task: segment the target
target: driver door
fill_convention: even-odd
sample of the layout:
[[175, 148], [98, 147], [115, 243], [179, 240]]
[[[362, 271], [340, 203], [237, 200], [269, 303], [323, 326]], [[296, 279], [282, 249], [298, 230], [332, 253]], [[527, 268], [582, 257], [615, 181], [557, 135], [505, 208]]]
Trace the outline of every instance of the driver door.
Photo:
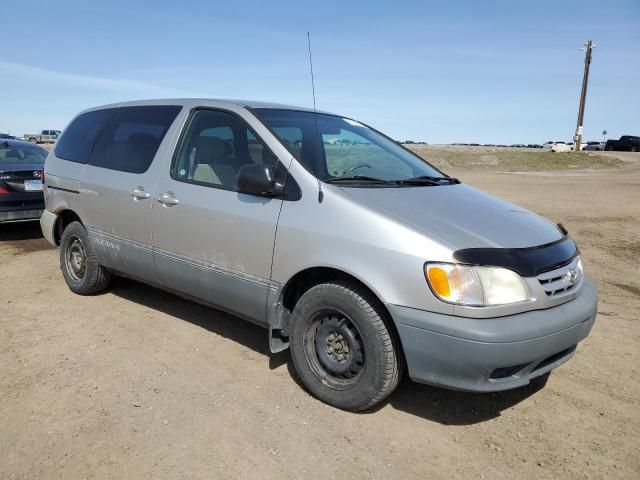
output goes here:
[[241, 166], [253, 163], [276, 164], [277, 159], [239, 115], [223, 110], [200, 108], [192, 112], [179, 142], [169, 171], [163, 172], [154, 194], [154, 207], [152, 211], [152, 224], [154, 247], [154, 259], [158, 278], [163, 286], [259, 323], [266, 324], [266, 308], [276, 227], [282, 200], [245, 194], [239, 191], [236, 184], [236, 176]]

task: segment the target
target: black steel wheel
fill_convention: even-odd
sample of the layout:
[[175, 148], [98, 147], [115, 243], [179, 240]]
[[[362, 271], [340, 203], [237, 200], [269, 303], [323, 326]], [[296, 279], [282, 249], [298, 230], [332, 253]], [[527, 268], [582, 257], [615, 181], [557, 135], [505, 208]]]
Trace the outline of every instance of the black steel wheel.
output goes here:
[[70, 235], [69, 240], [65, 246], [65, 250], [64, 254], [65, 260], [65, 267], [68, 275], [76, 282], [81, 282], [84, 277], [86, 266], [86, 253], [83, 245], [80, 239], [74, 235]]
[[327, 403], [342, 409], [356, 411], [370, 408], [385, 399], [396, 387], [401, 375], [401, 350], [390, 320], [380, 302], [366, 289], [355, 282], [345, 281], [336, 283], [324, 283], [313, 287], [303, 294], [296, 304], [291, 318], [290, 345], [292, 363], [303, 384], [314, 396]]
[[344, 313], [331, 309], [319, 311], [314, 317], [309, 327], [305, 332], [305, 354], [308, 362], [316, 375], [322, 378], [334, 388], [340, 390], [348, 389], [358, 381], [364, 369], [364, 346], [358, 329]]
[[80, 222], [75, 221], [66, 226], [61, 237], [60, 248], [60, 264], [63, 275], [68, 286], [74, 292], [83, 295], [89, 295], [105, 289], [109, 284], [111, 277], [111, 273], [99, 264], [91, 247], [86, 230]]

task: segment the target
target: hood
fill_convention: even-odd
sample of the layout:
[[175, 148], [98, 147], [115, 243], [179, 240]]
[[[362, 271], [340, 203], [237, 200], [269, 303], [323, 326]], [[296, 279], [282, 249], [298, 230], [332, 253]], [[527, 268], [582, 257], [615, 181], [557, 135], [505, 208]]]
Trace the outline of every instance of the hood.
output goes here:
[[537, 246], [553, 242], [564, 237], [557, 226], [545, 219], [519, 206], [499, 199], [464, 184], [438, 186], [391, 188], [364, 188], [340, 187], [347, 193], [361, 203], [368, 205], [411, 224], [435, 239], [446, 242], [455, 249], [470, 248], [517, 248]]

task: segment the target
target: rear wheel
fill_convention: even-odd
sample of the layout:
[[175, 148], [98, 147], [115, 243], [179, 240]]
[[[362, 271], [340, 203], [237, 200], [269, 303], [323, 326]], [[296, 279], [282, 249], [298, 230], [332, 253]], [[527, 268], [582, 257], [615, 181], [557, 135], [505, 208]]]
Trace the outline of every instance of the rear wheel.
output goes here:
[[349, 282], [318, 284], [306, 292], [295, 306], [291, 321], [290, 347], [293, 364], [305, 387], [319, 399], [338, 408], [355, 411], [367, 409], [384, 400], [398, 385], [401, 365], [399, 347], [390, 328], [386, 313], [375, 297], [357, 284]]
[[630, 150], [632, 151], [630, 152], [638, 152], [638, 147], [636, 146], [632, 146]]
[[37, 143], [37, 139], [32, 137], [33, 138], [29, 138], [29, 142], [33, 144], [36, 144]]
[[86, 231], [80, 222], [75, 221], [68, 224], [62, 235], [60, 245], [60, 262], [62, 273], [69, 288], [75, 293], [82, 295], [89, 295], [105, 289], [108, 285], [112, 275], [98, 263], [88, 239]]

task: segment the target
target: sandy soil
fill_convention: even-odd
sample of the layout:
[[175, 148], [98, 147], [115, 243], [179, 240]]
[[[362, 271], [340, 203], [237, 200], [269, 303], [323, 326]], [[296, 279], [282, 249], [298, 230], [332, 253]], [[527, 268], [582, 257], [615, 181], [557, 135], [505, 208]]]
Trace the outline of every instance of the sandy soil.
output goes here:
[[388, 401], [374, 411], [361, 414], [345, 413], [320, 403], [303, 391], [292, 377], [287, 354], [269, 355], [265, 330], [132, 281], [118, 280], [107, 293], [88, 298], [73, 295], [66, 287], [59, 270], [57, 252], [40, 239], [38, 225], [0, 226], [0, 478], [450, 478], [640, 478], [640, 275], [640, 163], [634, 156], [621, 169], [582, 173], [526, 174], [463, 171], [451, 172], [468, 183], [528, 207], [566, 226], [579, 243], [588, 273], [600, 287], [600, 313], [592, 333], [569, 363], [554, 372], [546, 384], [498, 394], [465, 394], [414, 384], [406, 379]]

